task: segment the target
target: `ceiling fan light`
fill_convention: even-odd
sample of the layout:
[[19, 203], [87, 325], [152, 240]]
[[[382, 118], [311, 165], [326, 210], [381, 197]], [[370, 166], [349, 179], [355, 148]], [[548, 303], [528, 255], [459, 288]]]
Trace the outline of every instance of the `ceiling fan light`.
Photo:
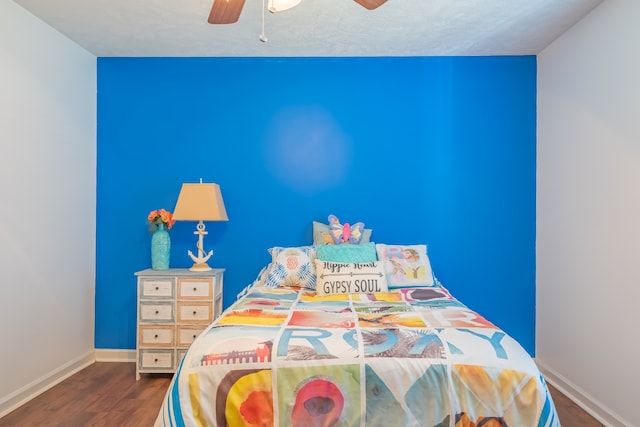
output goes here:
[[268, 0], [268, 10], [272, 13], [281, 11], [289, 9], [298, 5], [302, 0]]
[[369, 10], [373, 10], [377, 8], [386, 2], [388, 0], [355, 0], [357, 3]]

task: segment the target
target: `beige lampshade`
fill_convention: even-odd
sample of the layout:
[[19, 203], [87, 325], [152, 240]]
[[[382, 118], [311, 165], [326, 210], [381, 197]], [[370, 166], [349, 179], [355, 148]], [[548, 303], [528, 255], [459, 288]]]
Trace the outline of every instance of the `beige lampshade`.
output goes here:
[[229, 221], [222, 197], [219, 185], [212, 183], [183, 183], [173, 214], [173, 219], [177, 221]]

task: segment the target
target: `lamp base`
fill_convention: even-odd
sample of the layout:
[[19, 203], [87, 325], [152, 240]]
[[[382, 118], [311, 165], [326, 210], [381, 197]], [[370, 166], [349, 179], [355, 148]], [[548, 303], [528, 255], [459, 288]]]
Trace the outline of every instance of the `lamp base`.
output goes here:
[[193, 264], [193, 266], [188, 270], [193, 271], [200, 272], [205, 271], [209, 271], [213, 269], [206, 263], [195, 263], [197, 264]]

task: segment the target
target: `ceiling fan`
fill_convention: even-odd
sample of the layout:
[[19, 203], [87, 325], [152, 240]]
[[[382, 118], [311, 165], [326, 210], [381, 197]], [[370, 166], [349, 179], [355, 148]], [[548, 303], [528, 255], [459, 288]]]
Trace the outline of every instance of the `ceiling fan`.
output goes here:
[[[245, 0], [214, 0], [208, 20], [209, 24], [228, 24], [237, 22], [244, 6]], [[269, 0], [269, 10], [272, 12], [288, 9], [299, 4], [301, 0]], [[375, 9], [385, 3], [388, 0], [354, 0], [359, 4], [369, 10]]]

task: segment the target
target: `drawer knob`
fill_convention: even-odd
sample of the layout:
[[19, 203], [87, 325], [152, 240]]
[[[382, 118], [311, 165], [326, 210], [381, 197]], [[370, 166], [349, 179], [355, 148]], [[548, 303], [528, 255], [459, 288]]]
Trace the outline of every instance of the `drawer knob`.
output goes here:
[[157, 292], [159, 290], [159, 286], [156, 286], [155, 289]]
[[197, 312], [195, 309], [193, 312], [193, 315], [196, 315], [197, 313]]
[[155, 313], [156, 315], [159, 314], [159, 310], [156, 310]]
[[195, 288], [194, 286], [193, 291], [196, 292], [197, 290], [196, 286]]
[[156, 359], [155, 357], [154, 362], [157, 363], [158, 361], [157, 357]]
[[196, 338], [196, 334], [194, 334], [193, 336], [194, 340]]
[[158, 338], [158, 334], [154, 334], [156, 335], [153, 337], [157, 339]]

